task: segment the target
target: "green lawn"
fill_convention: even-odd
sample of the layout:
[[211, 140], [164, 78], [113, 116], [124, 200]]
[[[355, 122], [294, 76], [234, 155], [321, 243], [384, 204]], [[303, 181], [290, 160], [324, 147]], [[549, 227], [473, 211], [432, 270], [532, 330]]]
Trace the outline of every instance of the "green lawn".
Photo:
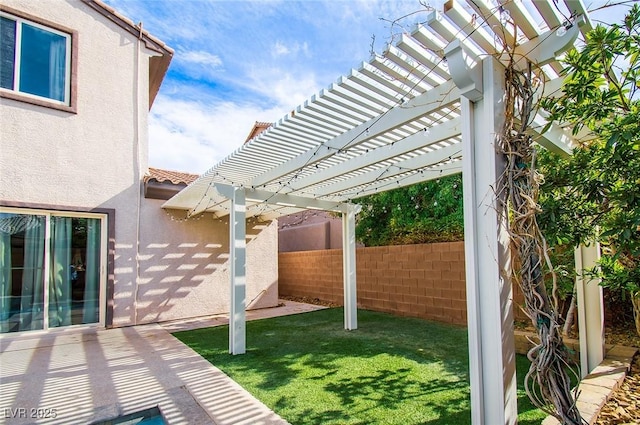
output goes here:
[[[181, 332], [174, 334], [292, 424], [402, 424], [470, 424], [470, 407], [468, 375], [467, 329], [421, 320], [362, 310], [358, 311], [358, 331], [343, 330], [343, 313], [341, 307], [308, 313], [247, 322], [247, 354], [238, 356], [228, 355], [228, 326]], [[519, 424], [530, 425], [539, 424], [545, 415], [529, 404], [519, 379]], [[522, 377], [528, 368], [527, 359], [519, 356], [517, 360], [518, 376]]]

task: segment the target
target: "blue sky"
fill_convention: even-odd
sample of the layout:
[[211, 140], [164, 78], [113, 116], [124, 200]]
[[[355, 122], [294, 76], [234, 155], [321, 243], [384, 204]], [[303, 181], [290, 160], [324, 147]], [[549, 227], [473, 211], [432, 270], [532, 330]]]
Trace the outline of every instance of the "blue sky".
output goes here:
[[[204, 172], [239, 147], [244, 141], [255, 121], [275, 122], [297, 106], [369, 58], [372, 46], [378, 53], [393, 36], [426, 16], [416, 11], [425, 10], [418, 0], [387, 1], [383, 0], [299, 1], [285, 0], [236, 1], [190, 0], [105, 0], [113, 7], [136, 22], [142, 21], [145, 28], [175, 50], [174, 59], [151, 111], [149, 127], [149, 166], [196, 173]], [[608, 21], [621, 17], [628, 6], [618, 6], [597, 17]], [[397, 27], [389, 22], [409, 14]], [[437, 9], [442, 9], [442, 0], [428, 2]]]

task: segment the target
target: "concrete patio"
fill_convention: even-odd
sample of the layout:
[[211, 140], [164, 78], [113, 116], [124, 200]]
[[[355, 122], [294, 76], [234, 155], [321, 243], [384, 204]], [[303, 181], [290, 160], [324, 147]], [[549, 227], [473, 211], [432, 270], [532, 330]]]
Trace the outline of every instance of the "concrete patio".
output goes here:
[[[286, 422], [199, 355], [174, 337], [168, 332], [217, 325], [229, 322], [225, 314], [196, 319], [107, 330], [88, 329], [3, 337], [0, 341], [0, 423], [13, 424], [88, 424], [158, 406], [168, 424], [286, 424]], [[286, 301], [284, 306], [247, 312], [247, 320], [252, 320], [314, 310], [322, 307]]]

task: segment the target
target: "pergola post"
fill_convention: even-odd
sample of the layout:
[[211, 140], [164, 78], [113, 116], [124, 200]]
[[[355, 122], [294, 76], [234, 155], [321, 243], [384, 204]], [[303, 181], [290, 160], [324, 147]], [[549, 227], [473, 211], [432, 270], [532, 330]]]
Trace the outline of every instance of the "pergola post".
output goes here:
[[604, 360], [604, 318], [603, 291], [598, 279], [587, 276], [585, 272], [596, 265], [600, 257], [600, 249], [599, 244], [595, 243], [593, 245], [587, 246], [582, 245], [575, 249], [576, 291], [578, 310], [578, 318], [581, 368], [581, 374], [583, 378]]
[[355, 215], [359, 212], [360, 206], [351, 204], [346, 204], [342, 216], [343, 257], [343, 280], [344, 302], [344, 326], [346, 330], [353, 330], [357, 329], [357, 301], [356, 278], [356, 258], [355, 225]]
[[[472, 421], [474, 425], [515, 424], [517, 420], [515, 357], [511, 283], [507, 274], [509, 258], [506, 216], [499, 211], [495, 187], [504, 169], [504, 163], [496, 148], [496, 137], [501, 131], [504, 118], [504, 66], [490, 57], [476, 63], [471, 73], [460, 70], [468, 80], [461, 99], [462, 117], [464, 215], [465, 229], [465, 253], [467, 296], [467, 315], [469, 338], [470, 370]], [[447, 54], [450, 69], [458, 66], [450, 61], [456, 54], [454, 46]], [[457, 50], [461, 57], [464, 52]]]
[[229, 352], [234, 355], [246, 353], [246, 315], [245, 311], [246, 297], [246, 210], [245, 189], [240, 187], [216, 184], [216, 190], [232, 201], [229, 219], [230, 241], [230, 256], [229, 260], [230, 268], [230, 305], [229, 328]]

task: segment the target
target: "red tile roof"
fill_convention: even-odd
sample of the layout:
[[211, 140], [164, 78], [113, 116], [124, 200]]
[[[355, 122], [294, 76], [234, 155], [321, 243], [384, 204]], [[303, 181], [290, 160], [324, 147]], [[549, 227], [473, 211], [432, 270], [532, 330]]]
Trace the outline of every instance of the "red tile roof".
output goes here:
[[194, 174], [176, 171], [167, 170], [149, 167], [148, 171], [144, 178], [145, 183], [153, 179], [160, 183], [167, 181], [174, 184], [187, 184], [187, 185], [196, 180], [199, 176], [198, 174]]
[[272, 125], [271, 123], [263, 122], [256, 121], [252, 129], [246, 139], [245, 142], [246, 143], [257, 136]]

